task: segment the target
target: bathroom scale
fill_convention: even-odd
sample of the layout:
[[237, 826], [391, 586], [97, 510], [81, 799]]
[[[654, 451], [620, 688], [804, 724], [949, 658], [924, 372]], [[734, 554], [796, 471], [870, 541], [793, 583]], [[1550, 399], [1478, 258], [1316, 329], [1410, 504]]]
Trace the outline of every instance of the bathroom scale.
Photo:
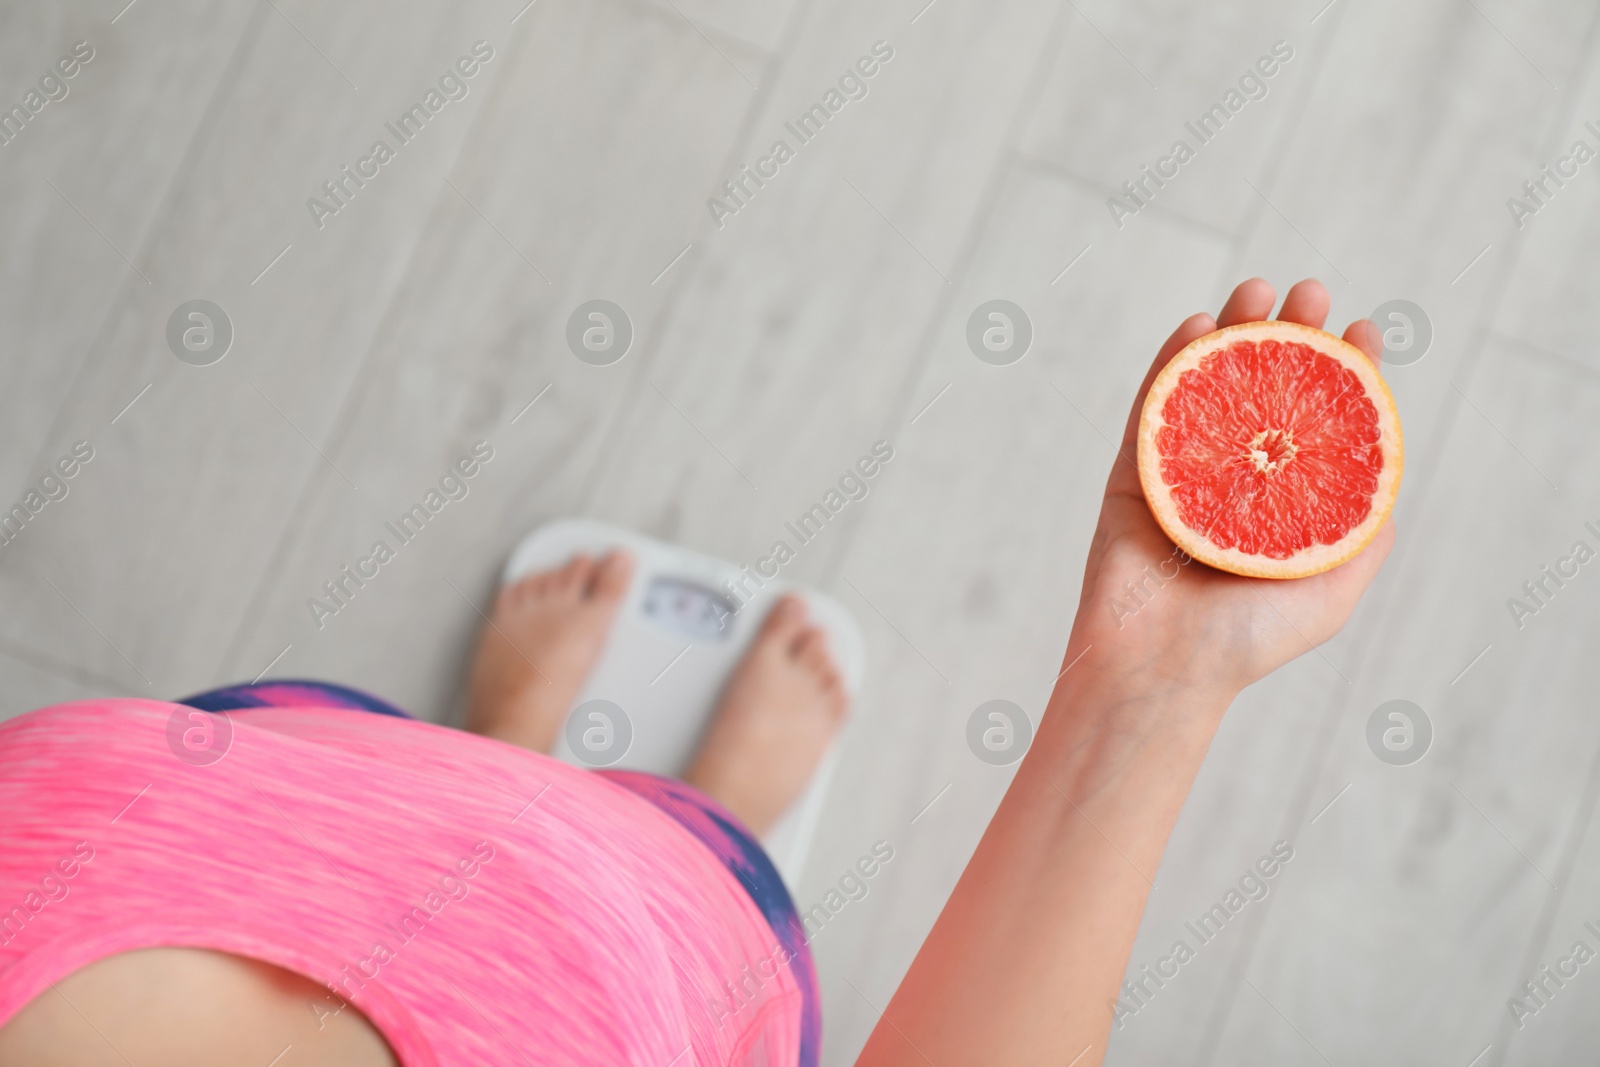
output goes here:
[[[773, 578], [753, 578], [756, 572], [618, 527], [588, 519], [559, 519], [539, 527], [514, 549], [504, 569], [503, 582], [509, 584], [531, 572], [557, 567], [580, 553], [595, 558], [616, 547], [633, 555], [636, 569], [599, 658], [570, 710], [553, 755], [577, 766], [638, 770], [676, 778], [685, 771], [711, 719], [720, 692], [779, 596], [793, 592], [804, 601], [810, 621], [825, 632], [830, 650], [852, 701], [859, 688], [865, 665], [864, 645], [858, 623], [841, 604], [825, 594]], [[792, 884], [802, 868], [833, 769], [836, 755], [830, 746], [808, 786], [765, 836], [763, 845], [785, 880]]]

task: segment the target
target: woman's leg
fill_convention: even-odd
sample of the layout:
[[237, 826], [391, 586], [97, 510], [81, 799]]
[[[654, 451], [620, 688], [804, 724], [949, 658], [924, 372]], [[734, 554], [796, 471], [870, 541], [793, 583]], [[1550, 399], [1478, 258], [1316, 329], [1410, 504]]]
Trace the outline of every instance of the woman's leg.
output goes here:
[[785, 597], [773, 607], [755, 640], [724, 689], [711, 726], [683, 780], [720, 801], [758, 835], [764, 834], [805, 788], [848, 710], [848, 697], [821, 630], [807, 622], [803, 605], [797, 598]]
[[[847, 711], [847, 697], [820, 630], [806, 620], [802, 603], [787, 597], [776, 605], [722, 693], [712, 724], [683, 780], [720, 803], [757, 836], [764, 833], [806, 786]], [[596, 562], [580, 557], [555, 570], [533, 574], [502, 590], [480, 638], [470, 678], [467, 730], [549, 754], [568, 710], [599, 655], [616, 610], [631, 576], [631, 560], [614, 552]]]
[[632, 562], [626, 555], [612, 552], [597, 562], [581, 555], [559, 568], [532, 574], [500, 590], [488, 621], [480, 633], [469, 680], [465, 729], [539, 752], [550, 753], [563, 720], [600, 653], [618, 607], [631, 579]]

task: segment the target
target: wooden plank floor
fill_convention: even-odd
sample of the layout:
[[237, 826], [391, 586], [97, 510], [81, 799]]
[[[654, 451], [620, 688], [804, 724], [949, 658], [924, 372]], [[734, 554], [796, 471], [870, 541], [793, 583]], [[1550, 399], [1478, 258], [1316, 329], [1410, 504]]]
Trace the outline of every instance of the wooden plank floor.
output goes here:
[[[1595, 1047], [1590, 967], [1518, 1028], [1506, 1001], [1600, 919], [1600, 730], [1592, 713], [1600, 584], [1586, 569], [1519, 629], [1505, 604], [1600, 519], [1600, 358], [1593, 349], [1600, 195], [1585, 173], [1517, 228], [1505, 203], [1580, 138], [1600, 149], [1600, 16], [1577, 0], [1296, 1], [1054, 0], [918, 0], [866, 6], [838, 0], [474, 0], [461, 4], [320, 5], [308, 0], [38, 5], [0, 2], [0, 102], [14, 100], [79, 39], [97, 56], [0, 158], [0, 501], [12, 501], [77, 440], [93, 442], [95, 460], [0, 553], [0, 716], [99, 692], [166, 697], [256, 675], [313, 675], [368, 688], [441, 722], [458, 715], [464, 662], [504, 553], [537, 522], [589, 514], [736, 560], [751, 559], [879, 438], [896, 450], [873, 489], [797, 559], [790, 572], [839, 596], [864, 626], [871, 665], [797, 899], [808, 906], [879, 839], [896, 859], [813, 943], [824, 987], [825, 1063], [851, 1062], [959, 875], [1011, 775], [966, 751], [965, 720], [986, 699], [1012, 699], [1037, 720], [1060, 660], [1111, 448], [1151, 352], [1184, 314], [1216, 305], [1241, 277], [1324, 278], [1340, 324], [1398, 296], [1427, 308], [1436, 341], [1421, 363], [1390, 370], [1409, 444], [1397, 552], [1344, 635], [1243, 694], [1222, 727], [1158, 873], [1132, 962], [1149, 963], [1278, 839], [1297, 851], [1275, 889], [1112, 1037], [1113, 1064], [1572, 1063]], [[497, 458], [395, 566], [319, 630], [304, 602], [480, 438]], [[479, 39], [495, 55], [413, 143], [319, 229], [304, 204]], [[1294, 56], [1150, 203], [1118, 226], [1106, 203], [1281, 40]], [[865, 88], [734, 215], [716, 220], [706, 204], [880, 40], [894, 50]], [[1380, 764], [1362, 738], [1371, 709], [1395, 696], [1422, 704], [1437, 730], [1428, 758], [1406, 769]], [[603, 369], [573, 359], [562, 336], [572, 308], [597, 296], [623, 304], [637, 333], [627, 359]], [[163, 339], [171, 310], [197, 296], [222, 304], [236, 329], [228, 358], [208, 368], [178, 363]], [[1036, 332], [1027, 358], [1007, 368], [978, 363], [963, 341], [972, 308], [997, 296], [1024, 306]]]

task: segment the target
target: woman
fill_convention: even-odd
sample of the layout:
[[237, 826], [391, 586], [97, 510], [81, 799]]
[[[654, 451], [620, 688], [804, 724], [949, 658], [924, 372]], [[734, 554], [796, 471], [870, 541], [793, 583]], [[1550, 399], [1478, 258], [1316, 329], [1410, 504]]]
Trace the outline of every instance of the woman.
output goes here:
[[[503, 592], [480, 642], [470, 685], [468, 734], [413, 721], [370, 697], [317, 683], [277, 683], [206, 693], [179, 706], [132, 700], [84, 702], [29, 714], [0, 728], [0, 993], [0, 1065], [137, 1063], [388, 1064], [814, 1064], [819, 1036], [814, 972], [792, 904], [754, 839], [798, 794], [845, 713], [846, 698], [821, 636], [794, 601], [778, 605], [733, 679], [685, 782], [574, 769], [545, 757], [627, 585], [628, 560], [614, 556], [535, 576]], [[1148, 883], [1211, 736], [1235, 692], [1336, 632], [1389, 551], [1392, 530], [1340, 569], [1266, 590], [1195, 564], [1174, 584], [1163, 608], [1118, 631], [1102, 604], [1173, 550], [1145, 506], [1131, 457], [1139, 406], [1156, 370], [1189, 341], [1220, 326], [1267, 317], [1275, 301], [1270, 285], [1255, 279], [1236, 288], [1217, 320], [1197, 314], [1167, 339], [1138, 398], [1110, 479], [1062, 674], [1031, 749], [957, 888], [868, 1044], [863, 1064], [1099, 1063]], [[1310, 280], [1291, 289], [1279, 317], [1321, 327], [1327, 292]], [[1377, 358], [1376, 332], [1362, 320], [1345, 337]]]

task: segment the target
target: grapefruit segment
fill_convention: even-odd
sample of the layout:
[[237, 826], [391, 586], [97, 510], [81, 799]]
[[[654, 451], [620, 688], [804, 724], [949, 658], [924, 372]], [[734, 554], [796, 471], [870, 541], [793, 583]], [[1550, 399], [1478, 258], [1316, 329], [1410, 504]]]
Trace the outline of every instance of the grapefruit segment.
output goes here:
[[1404, 463], [1400, 423], [1392, 396], [1372, 362], [1358, 348], [1327, 332], [1291, 322], [1265, 321], [1232, 326], [1201, 337], [1182, 349], [1155, 378], [1141, 412], [1137, 449], [1141, 484], [1155, 518], [1174, 543], [1195, 559], [1225, 571], [1254, 577], [1297, 578], [1329, 570], [1360, 552], [1378, 532], [1394, 504]]

